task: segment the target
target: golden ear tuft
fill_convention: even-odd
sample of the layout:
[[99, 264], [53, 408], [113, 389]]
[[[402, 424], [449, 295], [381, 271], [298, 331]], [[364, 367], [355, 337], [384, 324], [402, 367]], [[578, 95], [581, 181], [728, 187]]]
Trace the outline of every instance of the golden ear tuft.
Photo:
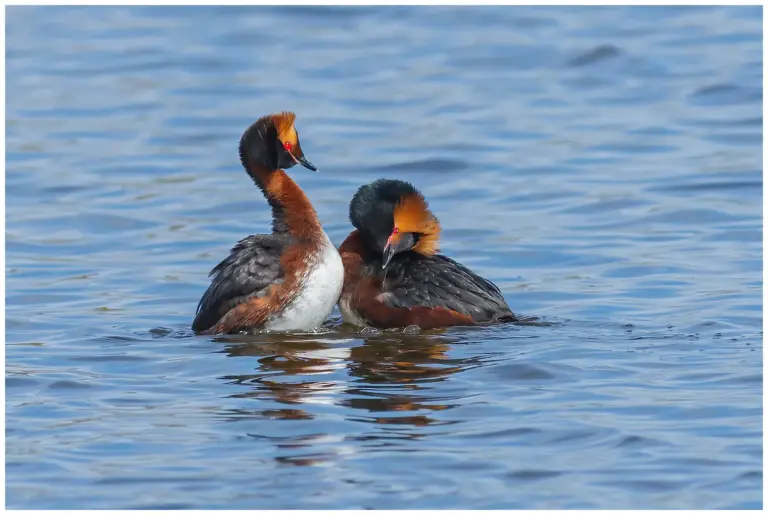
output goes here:
[[426, 255], [432, 255], [437, 252], [440, 232], [440, 226], [439, 222], [429, 209], [425, 198], [419, 193], [412, 193], [401, 198], [394, 210], [394, 225], [401, 232], [419, 233], [421, 237], [414, 250]]
[[272, 115], [272, 119], [278, 134], [278, 138], [283, 142], [291, 143], [295, 145], [297, 140], [296, 133], [294, 126], [296, 116], [293, 112], [285, 111], [283, 112]]

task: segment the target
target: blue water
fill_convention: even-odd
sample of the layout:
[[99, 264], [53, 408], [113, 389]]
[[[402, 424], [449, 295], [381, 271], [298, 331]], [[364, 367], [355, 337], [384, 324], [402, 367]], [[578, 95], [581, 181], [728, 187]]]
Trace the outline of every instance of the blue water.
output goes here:
[[[6, 70], [6, 491], [8, 508], [760, 508], [762, 504], [762, 11], [761, 7], [551, 8], [491, 7], [67, 8], [8, 7]], [[324, 331], [313, 334], [213, 338], [192, 336], [189, 327], [209, 272], [239, 238], [269, 229], [269, 209], [238, 163], [237, 144], [242, 131], [261, 114], [294, 109], [304, 149], [321, 173], [292, 169], [336, 245], [349, 233], [348, 203], [357, 186], [380, 177], [408, 179], [425, 193], [444, 228], [443, 251], [498, 284], [514, 311], [548, 320], [549, 326], [462, 328], [418, 334], [361, 334], [339, 326], [337, 311]]]

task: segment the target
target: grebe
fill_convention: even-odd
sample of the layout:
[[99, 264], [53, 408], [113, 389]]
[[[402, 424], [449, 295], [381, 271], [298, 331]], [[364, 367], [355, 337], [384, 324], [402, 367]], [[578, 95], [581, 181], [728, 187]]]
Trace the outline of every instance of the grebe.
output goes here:
[[298, 163], [313, 171], [317, 169], [304, 157], [294, 124], [295, 116], [290, 111], [261, 117], [245, 131], [240, 141], [239, 152], [242, 165], [265, 196], [272, 210], [272, 233], [248, 236], [236, 244], [229, 255], [210, 272], [212, 283], [200, 300], [192, 327], [196, 333], [210, 334], [231, 333], [252, 328], [283, 331], [312, 329], [323, 323], [338, 301], [343, 281], [343, 266], [338, 252], [323, 230], [316, 213], [303, 191], [284, 171]]
[[344, 266], [345, 278], [339, 305], [345, 322], [362, 327], [394, 328], [415, 325], [423, 329], [464, 325], [476, 325], [517, 320], [504, 299], [498, 287], [448, 257], [438, 254], [440, 223], [431, 212], [423, 195], [409, 183], [397, 180], [380, 179], [359, 189], [350, 203], [350, 219], [355, 228], [339, 248]]

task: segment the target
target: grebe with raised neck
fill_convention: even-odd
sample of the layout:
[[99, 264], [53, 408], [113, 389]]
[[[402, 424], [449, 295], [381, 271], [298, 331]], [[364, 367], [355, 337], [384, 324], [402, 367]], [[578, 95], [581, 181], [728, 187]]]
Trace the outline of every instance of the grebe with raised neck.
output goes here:
[[272, 210], [272, 233], [248, 236], [236, 244], [228, 256], [210, 272], [211, 284], [200, 300], [192, 327], [196, 333], [207, 334], [232, 333], [250, 329], [296, 331], [316, 328], [324, 322], [338, 301], [343, 281], [343, 266], [338, 252], [322, 228], [314, 208], [302, 190], [284, 171], [298, 163], [313, 171], [317, 170], [304, 156], [294, 124], [296, 116], [289, 111], [262, 117], [245, 131], [240, 141], [239, 153], [242, 165], [266, 198]]

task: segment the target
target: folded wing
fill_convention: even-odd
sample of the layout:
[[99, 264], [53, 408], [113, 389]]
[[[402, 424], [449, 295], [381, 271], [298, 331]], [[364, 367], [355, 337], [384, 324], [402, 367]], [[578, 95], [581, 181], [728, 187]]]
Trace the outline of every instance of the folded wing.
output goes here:
[[409, 258], [395, 261], [383, 271], [382, 290], [381, 301], [390, 308], [441, 308], [470, 317], [476, 323], [482, 323], [503, 320], [514, 320], [514, 316], [496, 285], [474, 273], [462, 265], [445, 256], [437, 255], [428, 257], [412, 254]]
[[228, 256], [210, 272], [212, 283], [200, 300], [192, 327], [195, 332], [203, 332], [215, 325], [233, 309], [246, 302], [253, 302], [267, 295], [271, 286], [283, 281], [284, 273], [279, 259], [286, 247], [291, 244], [290, 236], [282, 235], [254, 235], [243, 239], [235, 245]]

